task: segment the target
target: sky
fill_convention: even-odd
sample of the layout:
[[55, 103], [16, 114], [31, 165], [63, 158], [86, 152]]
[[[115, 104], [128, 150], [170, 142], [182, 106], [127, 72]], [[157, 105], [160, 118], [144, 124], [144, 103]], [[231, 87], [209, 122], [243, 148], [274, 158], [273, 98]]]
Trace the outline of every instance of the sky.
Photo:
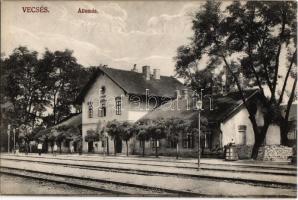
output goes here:
[[[81, 1], [77, 2], [73, 1], [28, 1], [24, 2], [20, 1], [2, 1], [1, 20], [1, 52], [8, 56], [13, 49], [21, 45], [26, 46], [31, 50], [35, 50], [42, 54], [47, 47], [51, 51], [68, 49], [72, 50], [79, 63], [86, 67], [105, 64], [110, 67], [130, 70], [135, 63], [140, 70], [142, 65], [148, 65], [152, 68], [159, 68], [162, 75], [174, 75], [174, 67], [175, 63], [173, 58], [176, 54], [176, 50], [180, 45], [187, 44], [193, 33], [191, 29], [192, 21], [192, 13], [199, 9], [203, 2], [195, 1], [101, 1]], [[25, 6], [44, 6], [48, 7], [49, 13], [24, 13], [22, 7]], [[98, 14], [86, 14], [78, 13], [79, 8], [97, 9]]]
[[[150, 65], [152, 69], [157, 68], [161, 70], [161, 75], [176, 75], [174, 70], [175, 64], [174, 58], [176, 55], [176, 49], [180, 46], [189, 43], [189, 39], [194, 34], [191, 28], [193, 15], [205, 3], [203, 1], [126, 1], [95, 1], [2, 1], [1, 12], [1, 54], [7, 55], [11, 54], [12, 50], [21, 45], [26, 46], [31, 50], [38, 51], [42, 55], [46, 48], [52, 51], [69, 49], [73, 50], [73, 54], [84, 67], [93, 66], [104, 64], [110, 67], [128, 70], [132, 69], [133, 65], [136, 64], [140, 72], [143, 65]], [[24, 13], [22, 8], [30, 6], [43, 6], [48, 8], [49, 13]], [[94, 14], [88, 14], [78, 13], [79, 8], [84, 9], [96, 9], [98, 13]], [[277, 88], [281, 88], [287, 67], [282, 67], [279, 72], [282, 76]], [[282, 52], [280, 59], [282, 66], [288, 66], [285, 62], [286, 52]], [[291, 88], [293, 80], [289, 80], [288, 88]], [[204, 68], [204, 61], [200, 64], [200, 68]], [[222, 9], [230, 2], [226, 1]]]

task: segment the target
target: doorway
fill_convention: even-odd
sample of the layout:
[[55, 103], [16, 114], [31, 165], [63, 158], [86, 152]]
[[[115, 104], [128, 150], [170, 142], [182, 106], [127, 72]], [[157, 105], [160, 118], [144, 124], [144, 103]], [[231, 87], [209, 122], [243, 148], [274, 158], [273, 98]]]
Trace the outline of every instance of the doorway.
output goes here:
[[93, 153], [94, 152], [93, 141], [89, 141], [91, 142], [88, 142], [88, 153]]
[[122, 140], [118, 137], [116, 137], [115, 141], [116, 139], [116, 153], [122, 153]]

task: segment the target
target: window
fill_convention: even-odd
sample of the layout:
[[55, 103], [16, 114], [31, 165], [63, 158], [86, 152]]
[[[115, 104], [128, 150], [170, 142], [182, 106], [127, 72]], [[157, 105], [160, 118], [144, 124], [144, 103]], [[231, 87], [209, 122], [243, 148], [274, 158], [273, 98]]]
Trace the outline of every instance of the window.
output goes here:
[[70, 141], [68, 140], [65, 141], [65, 146], [68, 147], [70, 146]]
[[101, 109], [101, 117], [105, 117], [106, 115], [106, 105], [104, 104], [102, 104]]
[[106, 100], [101, 100], [100, 105], [98, 112], [98, 116], [101, 117], [105, 117], [106, 115]]
[[176, 148], [177, 144], [178, 143], [174, 140], [168, 140], [168, 148]]
[[159, 148], [159, 140], [151, 140], [151, 147], [153, 148], [157, 148], [155, 147]]
[[121, 97], [116, 97], [115, 102], [116, 100], [115, 104], [116, 102], [116, 115], [121, 115], [121, 105], [122, 107]]
[[183, 148], [194, 148], [194, 135], [192, 134], [187, 134], [187, 135], [183, 137], [182, 142], [182, 144]]
[[239, 125], [238, 128], [238, 144], [244, 144], [245, 146], [246, 142], [246, 126], [244, 125]]
[[105, 86], [102, 86], [100, 90], [100, 94], [103, 95], [106, 93], [106, 89]]
[[93, 118], [93, 101], [92, 103], [91, 101], [87, 103], [88, 107], [88, 116], [89, 118]]
[[211, 138], [211, 133], [209, 132], [205, 132], [204, 135], [204, 144], [205, 148], [210, 148], [212, 146], [211, 143], [212, 139]]

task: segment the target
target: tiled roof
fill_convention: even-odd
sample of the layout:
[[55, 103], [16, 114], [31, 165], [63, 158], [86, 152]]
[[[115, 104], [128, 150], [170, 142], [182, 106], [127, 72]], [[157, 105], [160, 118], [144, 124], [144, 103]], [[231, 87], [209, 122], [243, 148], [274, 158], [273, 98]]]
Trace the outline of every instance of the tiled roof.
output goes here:
[[[226, 120], [238, 111], [244, 105], [239, 92], [232, 92], [224, 96], [219, 95], [208, 97], [203, 98], [203, 109], [204, 109], [201, 113], [201, 115], [207, 118], [209, 122], [222, 122]], [[194, 102], [191, 98], [188, 101], [180, 99], [180, 100], [174, 100], [165, 104], [154, 110], [145, 115], [142, 119], [150, 119], [165, 118], [165, 119], [173, 117], [189, 120], [197, 120], [197, 116], [198, 111], [193, 109]], [[258, 94], [258, 90], [245, 90], [245, 96], [248, 101], [253, 100], [256, 95]], [[211, 104], [211, 110], [210, 107], [210, 98], [212, 99]], [[177, 101], [178, 101], [178, 105], [179, 111], [177, 108]], [[167, 109], [171, 107], [172, 109]]]
[[142, 95], [146, 95], [146, 89], [149, 89], [149, 96], [156, 96], [161, 97], [174, 98], [175, 97], [175, 93], [178, 88], [180, 90], [186, 87], [175, 78], [166, 76], [160, 76], [160, 79], [155, 79], [151, 76], [150, 80], [146, 80], [143, 76], [143, 74], [139, 72], [129, 71], [111, 68], [105, 67], [99, 67], [99, 69], [91, 78], [82, 91], [79, 95], [76, 101], [77, 103], [81, 103], [88, 91], [96, 80], [98, 76], [102, 73], [106, 74], [110, 78], [121, 88], [127, 93], [129, 94]]
[[62, 126], [80, 126], [82, 123], [82, 113], [77, 113], [79, 114], [74, 114], [68, 117], [60, 122], [53, 127], [56, 128]]

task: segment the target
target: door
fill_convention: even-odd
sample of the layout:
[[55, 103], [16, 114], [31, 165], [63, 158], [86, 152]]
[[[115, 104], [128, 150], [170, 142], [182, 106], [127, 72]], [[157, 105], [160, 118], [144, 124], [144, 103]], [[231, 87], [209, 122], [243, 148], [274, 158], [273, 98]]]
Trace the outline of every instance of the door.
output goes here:
[[118, 136], [116, 139], [116, 153], [121, 153], [122, 151], [122, 141]]
[[88, 153], [92, 153], [94, 151], [93, 142], [94, 141], [90, 141], [89, 143], [88, 141]]
[[77, 142], [73, 142], [74, 152], [77, 152], [78, 148], [77, 150], [77, 144], [78, 146]]

